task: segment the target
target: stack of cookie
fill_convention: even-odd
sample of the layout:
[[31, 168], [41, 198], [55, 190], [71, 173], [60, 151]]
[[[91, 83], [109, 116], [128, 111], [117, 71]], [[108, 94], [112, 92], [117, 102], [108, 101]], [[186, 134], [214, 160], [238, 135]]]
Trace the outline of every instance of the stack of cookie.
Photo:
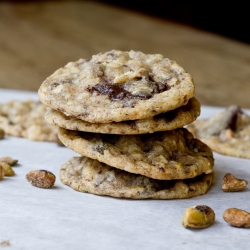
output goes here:
[[212, 152], [210, 148], [192, 135], [184, 126], [196, 120], [200, 113], [200, 103], [194, 96], [194, 84], [191, 75], [175, 62], [158, 54], [145, 54], [139, 51], [125, 51], [114, 50], [92, 56], [89, 60], [81, 59], [75, 62], [71, 62], [56, 71], [43, 82], [38, 91], [40, 100], [49, 108], [44, 118], [49, 124], [57, 126], [59, 138], [64, 145], [81, 155], [72, 158], [62, 165], [60, 172], [60, 178], [63, 183], [70, 186], [77, 191], [88, 192], [93, 194], [136, 199], [167, 199], [188, 198], [207, 193], [214, 180], [214, 174], [213, 169], [214, 161]]

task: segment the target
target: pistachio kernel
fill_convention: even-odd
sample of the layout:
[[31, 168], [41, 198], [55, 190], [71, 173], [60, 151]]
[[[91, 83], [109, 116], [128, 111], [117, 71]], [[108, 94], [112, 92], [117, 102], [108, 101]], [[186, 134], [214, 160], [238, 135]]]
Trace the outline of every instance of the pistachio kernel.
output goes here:
[[235, 208], [230, 208], [226, 210], [225, 210], [223, 214], [223, 219], [232, 226], [237, 227], [245, 228], [249, 228], [250, 226], [250, 213], [241, 209]]
[[5, 135], [5, 131], [4, 130], [0, 128], [0, 139], [4, 139]]
[[0, 180], [2, 180], [5, 174], [5, 172], [4, 168], [0, 165]]
[[4, 156], [6, 157], [2, 157], [0, 158], [0, 162], [4, 162], [10, 165], [11, 166], [13, 166], [17, 164], [18, 160], [16, 159], [14, 159], [8, 156]]
[[247, 185], [248, 183], [249, 182], [243, 179], [239, 179], [234, 176], [230, 173], [228, 173], [223, 177], [222, 184], [222, 190], [225, 192], [233, 192], [242, 191]]
[[182, 225], [187, 228], [199, 228], [199, 229], [208, 227], [210, 226], [214, 223], [215, 219], [215, 214], [213, 210], [209, 207], [205, 205], [195, 205], [197, 206], [190, 207], [185, 210], [184, 215], [182, 221]]
[[4, 170], [5, 174], [3, 175], [7, 176], [11, 176], [15, 175], [15, 173], [11, 166], [8, 164], [4, 162], [0, 162], [0, 164]]
[[51, 172], [46, 170], [33, 170], [26, 174], [26, 179], [34, 186], [41, 188], [51, 188], [54, 184], [56, 179], [55, 175]]

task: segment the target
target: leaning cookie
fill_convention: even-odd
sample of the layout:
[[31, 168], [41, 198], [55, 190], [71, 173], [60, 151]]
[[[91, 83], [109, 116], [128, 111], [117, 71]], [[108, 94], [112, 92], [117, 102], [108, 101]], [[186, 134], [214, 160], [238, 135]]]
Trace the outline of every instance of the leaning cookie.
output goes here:
[[214, 173], [204, 174], [191, 179], [179, 180], [156, 180], [143, 176], [126, 172], [109, 166], [96, 160], [85, 157], [71, 157], [66, 163], [61, 166], [60, 173], [60, 180], [65, 184], [77, 191], [99, 195], [110, 196], [119, 198], [142, 199], [180, 199], [189, 198], [205, 194], [210, 188], [214, 181]]
[[231, 105], [226, 109], [222, 112], [218, 113], [210, 118], [197, 120], [187, 126], [187, 129], [194, 134], [194, 136], [198, 138], [209, 146], [213, 150], [219, 153], [224, 154], [229, 156], [233, 156], [243, 158], [250, 158], [250, 116], [244, 112], [239, 106], [235, 105]]
[[44, 118], [46, 111], [46, 106], [39, 101], [29, 100], [24, 101], [16, 100], [12, 100], [5, 103], [0, 104], [0, 128], [4, 130], [7, 135], [27, 138], [31, 140], [38, 141], [44, 141], [59, 142], [57, 135], [57, 127], [54, 126], [47, 123]]
[[86, 121], [80, 120], [74, 117], [69, 117], [58, 111], [51, 109], [48, 110], [45, 116], [45, 120], [50, 124], [70, 130], [82, 131], [89, 132], [112, 134], [136, 134], [153, 133], [157, 131], [162, 131], [171, 130], [182, 127], [194, 121], [200, 114], [200, 104], [198, 100], [194, 97], [189, 100], [187, 104], [174, 110], [158, 115], [152, 118], [147, 119], [126, 121], [121, 122], [103, 123], [91, 123]]
[[99, 161], [116, 168], [129, 172], [146, 176], [150, 178], [166, 180], [193, 178], [203, 173], [210, 174], [213, 170], [214, 161], [212, 152], [210, 148], [199, 140], [194, 138], [192, 134], [185, 128], [180, 128], [175, 130], [160, 132], [156, 132], [151, 134], [131, 135], [120, 135], [102, 134], [74, 131], [58, 128], [58, 137], [65, 146], [82, 155]]
[[89, 60], [81, 59], [75, 62], [71, 62], [56, 71], [43, 82], [38, 91], [39, 98], [45, 105], [66, 115], [75, 117], [82, 120], [94, 123], [102, 123], [119, 122], [129, 120], [146, 119], [154, 116], [177, 108], [186, 104], [190, 98], [194, 97], [194, 83], [191, 75], [175, 62], [159, 54], [145, 54], [140, 51], [126, 51], [113, 50], [93, 55]]

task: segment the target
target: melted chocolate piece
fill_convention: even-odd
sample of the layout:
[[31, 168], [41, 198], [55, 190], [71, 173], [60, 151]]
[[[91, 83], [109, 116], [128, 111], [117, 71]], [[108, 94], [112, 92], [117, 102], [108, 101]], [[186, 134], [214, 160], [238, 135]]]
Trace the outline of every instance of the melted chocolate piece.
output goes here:
[[228, 128], [229, 128], [233, 131], [237, 130], [236, 129], [236, 126], [238, 114], [242, 113], [242, 112], [239, 106], [235, 105], [233, 105], [229, 107], [230, 116], [229, 117], [228, 124]]
[[52, 83], [50, 87], [51, 87], [52, 90], [58, 86], [60, 84], [56, 82], [55, 82], [53, 83]]
[[111, 81], [104, 77], [101, 78], [102, 82], [95, 85], [91, 88], [87, 88], [88, 91], [92, 93], [95, 92], [109, 96], [110, 100], [114, 101], [128, 99], [133, 99], [138, 98], [136, 99], [146, 100], [152, 98], [154, 93], [160, 93], [164, 91], [170, 90], [170, 86], [168, 86], [167, 80], [164, 81], [160, 83], [155, 82], [150, 79], [148, 79], [148, 83], [152, 88], [152, 93], [144, 93], [144, 92], [136, 94], [133, 94], [125, 89], [125, 84], [115, 84], [111, 82]]
[[45, 172], [43, 173], [48, 173], [52, 174], [53, 173], [47, 170], [42, 169], [39, 171]]
[[90, 92], [94, 92], [95, 91], [101, 94], [104, 94], [109, 96], [110, 100], [114, 101], [121, 100], [125, 99], [126, 98], [130, 98], [128, 99], [134, 98], [145, 99], [149, 99], [153, 96], [150, 94], [145, 94], [141, 93], [136, 95], [134, 95], [130, 92], [124, 89], [124, 84], [97, 84], [92, 87]]
[[95, 149], [96, 151], [102, 155], [104, 154], [104, 147], [102, 146], [97, 146]]
[[197, 141], [194, 137], [193, 139], [186, 139], [186, 145], [189, 150], [194, 151], [195, 148], [196, 150], [197, 146]]

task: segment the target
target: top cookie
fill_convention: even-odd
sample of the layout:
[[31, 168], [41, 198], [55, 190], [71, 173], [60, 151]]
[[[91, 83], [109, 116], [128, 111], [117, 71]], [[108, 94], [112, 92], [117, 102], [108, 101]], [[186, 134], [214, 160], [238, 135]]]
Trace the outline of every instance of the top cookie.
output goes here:
[[106, 123], [149, 118], [161, 113], [175, 109], [186, 104], [190, 98], [194, 96], [194, 83], [191, 75], [175, 62], [159, 54], [145, 54], [139, 51], [126, 51], [113, 50], [95, 55], [89, 60], [81, 59], [75, 62], [71, 62], [56, 71], [43, 82], [38, 91], [39, 98], [46, 106], [59, 111], [68, 116], [73, 116], [88, 122], [97, 123]]

